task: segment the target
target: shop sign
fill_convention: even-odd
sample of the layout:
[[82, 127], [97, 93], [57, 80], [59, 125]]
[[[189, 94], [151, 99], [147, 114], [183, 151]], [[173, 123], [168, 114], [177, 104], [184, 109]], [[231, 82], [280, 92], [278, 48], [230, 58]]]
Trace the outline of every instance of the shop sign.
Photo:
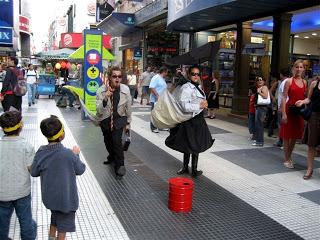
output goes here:
[[97, 0], [96, 5], [96, 21], [99, 22], [101, 21], [110, 15], [114, 10], [115, 4], [114, 0]]
[[98, 30], [94, 30], [90, 29], [91, 30], [84, 30], [84, 50], [85, 54], [84, 59], [84, 100], [86, 108], [89, 112], [95, 115], [96, 113], [96, 92], [98, 88], [102, 85], [101, 72], [102, 74], [102, 55], [103, 39], [103, 35], [102, 31]]
[[87, 14], [90, 16], [95, 16], [96, 12], [96, 5], [93, 1], [93, 3], [89, 3], [87, 7], [87, 12], [88, 10]]
[[30, 32], [30, 22], [29, 18], [20, 15], [19, 18], [19, 28], [20, 32], [24, 32], [29, 34]]
[[[81, 33], [62, 33], [61, 36], [61, 48], [78, 48], [82, 46], [83, 44], [83, 34]], [[111, 35], [103, 35], [103, 46], [108, 49], [111, 49], [112, 47], [110, 43], [111, 37]]]
[[[143, 23], [151, 19], [161, 15], [163, 13], [167, 10], [168, 4], [167, 0], [165, 1], [156, 1], [146, 6], [140, 10], [135, 13], [136, 23], [138, 25]], [[169, 2], [173, 2], [175, 1], [171, 0]]]
[[7, 45], [12, 45], [13, 43], [13, 30], [12, 28], [8, 28], [0, 27], [0, 44]]
[[138, 59], [142, 58], [142, 49], [140, 48], [134, 48], [134, 59]]
[[0, 0], [1, 11], [0, 18], [0, 27], [13, 27], [13, 0]]
[[262, 56], [266, 55], [266, 51], [265, 48], [266, 48], [265, 44], [256, 43], [252, 43], [250, 44], [246, 44], [242, 52], [242, 54], [255, 55]]
[[82, 33], [62, 33], [61, 36], [61, 47], [64, 48], [78, 48], [83, 45], [83, 40]]

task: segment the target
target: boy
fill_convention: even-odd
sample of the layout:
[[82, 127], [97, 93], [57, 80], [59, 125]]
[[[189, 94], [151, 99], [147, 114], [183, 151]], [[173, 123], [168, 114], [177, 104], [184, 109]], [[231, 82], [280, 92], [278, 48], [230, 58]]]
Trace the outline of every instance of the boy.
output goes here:
[[21, 239], [28, 240], [35, 240], [37, 233], [37, 227], [36, 222], [32, 219], [31, 204], [31, 187], [30, 174], [27, 168], [30, 168], [34, 155], [34, 147], [19, 135], [23, 127], [21, 113], [17, 111], [9, 111], [4, 113], [0, 117], [0, 125], [5, 135], [0, 140], [0, 239], [8, 239], [10, 221], [13, 211], [15, 211], [20, 223], [21, 233]]
[[[75, 213], [78, 208], [79, 204], [78, 194], [76, 180], [76, 175], [82, 175], [85, 170], [85, 164], [79, 159], [80, 148], [76, 146], [71, 150], [64, 147], [61, 142], [65, 137], [64, 127], [60, 121], [56, 116], [50, 116], [52, 117], [42, 120], [40, 126], [41, 132], [48, 140], [48, 144], [40, 147], [35, 156], [31, 168], [31, 175], [35, 177], [41, 176], [41, 182], [42, 200], [45, 206], [51, 210], [51, 222], [50, 226], [49, 239], [56, 239], [61, 240], [65, 239], [66, 232], [75, 232]], [[57, 231], [58, 232], [57, 239], [56, 236]]]

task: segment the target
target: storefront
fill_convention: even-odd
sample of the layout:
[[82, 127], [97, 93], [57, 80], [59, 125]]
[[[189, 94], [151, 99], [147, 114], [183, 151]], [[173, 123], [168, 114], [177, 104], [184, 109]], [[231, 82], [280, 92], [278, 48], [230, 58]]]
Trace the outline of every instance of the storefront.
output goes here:
[[[306, 17], [302, 16], [303, 22], [298, 24], [295, 16], [304, 11], [310, 12], [313, 9], [301, 10], [307, 7], [315, 6], [315, 2], [311, 1], [271, 1], [263, 3], [259, 2], [252, 3], [250, 0], [242, 1], [211, 1], [200, 0], [196, 1], [182, 1], [178, 4], [173, 1], [169, 1], [168, 12], [168, 29], [172, 31], [184, 32], [188, 32], [194, 35], [193, 40], [205, 39], [203, 36], [199, 38], [203, 30], [211, 32], [211, 36], [207, 34], [203, 34], [207, 38], [207, 42], [214, 40], [221, 40], [221, 47], [216, 59], [212, 59], [212, 67], [213, 71], [218, 71], [221, 79], [221, 93], [231, 96], [234, 100], [229, 105], [234, 113], [238, 113], [242, 114], [247, 112], [247, 96], [249, 87], [254, 84], [254, 77], [258, 75], [264, 77], [268, 82], [271, 72], [279, 72], [280, 69], [286, 66], [298, 56], [294, 51], [297, 45], [290, 38], [294, 33], [294, 23], [300, 26], [307, 25]], [[313, 28], [319, 28], [319, 10], [315, 8], [318, 12], [309, 17], [310, 22], [314, 24]], [[310, 67], [313, 71], [318, 69], [316, 59], [311, 62], [312, 53], [309, 55]], [[270, 29], [261, 29], [261, 21], [269, 18], [275, 22], [265, 24]], [[197, 42], [193, 42], [191, 46], [197, 46]], [[255, 8], [248, 7], [255, 3]], [[253, 19], [263, 19], [258, 21], [253, 21]], [[270, 13], [275, 15], [270, 17]], [[318, 34], [313, 31], [313, 35]], [[319, 53], [314, 55], [319, 56]]]

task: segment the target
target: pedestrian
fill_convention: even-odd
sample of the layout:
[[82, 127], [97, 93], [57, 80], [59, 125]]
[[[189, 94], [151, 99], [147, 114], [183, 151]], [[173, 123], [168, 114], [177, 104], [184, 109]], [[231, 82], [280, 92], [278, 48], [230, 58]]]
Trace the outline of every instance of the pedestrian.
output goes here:
[[266, 116], [268, 105], [271, 103], [270, 96], [268, 88], [265, 84], [265, 80], [261, 77], [257, 76], [256, 79], [257, 91], [255, 99], [256, 100], [255, 107], [255, 131], [254, 140], [252, 144], [252, 146], [256, 146], [261, 147], [264, 145], [264, 121]]
[[40, 126], [41, 132], [48, 139], [48, 144], [40, 147], [36, 153], [31, 168], [31, 176], [36, 177], [41, 176], [41, 190], [42, 200], [45, 207], [51, 211], [51, 220], [49, 234], [49, 240], [55, 240], [53, 239], [63, 240], [66, 236], [66, 232], [75, 232], [75, 213], [79, 206], [79, 200], [76, 179], [76, 175], [81, 175], [84, 173], [86, 166], [79, 158], [80, 148], [75, 145], [72, 150], [64, 147], [61, 143], [65, 137], [65, 132], [64, 127], [60, 120], [55, 116], [51, 116], [41, 121]]
[[193, 66], [189, 68], [188, 75], [189, 81], [181, 86], [181, 93], [177, 100], [185, 113], [192, 113], [194, 117], [186, 121], [179, 124], [170, 130], [170, 134], [165, 141], [166, 146], [179, 152], [183, 153], [183, 167], [176, 173], [179, 174], [189, 173], [188, 165], [190, 160], [190, 154], [192, 159], [192, 169], [191, 173], [194, 178], [202, 174], [202, 171], [197, 170], [199, 154], [200, 153], [205, 151], [211, 147], [214, 141], [209, 130], [203, 115], [203, 111], [208, 105], [205, 94], [200, 85], [200, 70], [198, 66]]
[[307, 168], [307, 172], [304, 174], [303, 179], [307, 180], [311, 178], [313, 173], [313, 162], [316, 155], [316, 147], [320, 146], [320, 83], [320, 77], [318, 76], [310, 85], [307, 99], [297, 101], [296, 104], [299, 108], [304, 104], [311, 104], [311, 116], [307, 123], [305, 130], [303, 141], [305, 143], [308, 145]]
[[149, 87], [151, 80], [151, 79], [153, 76], [152, 72], [151, 71], [151, 66], [147, 67], [146, 71], [142, 73], [139, 85], [142, 86], [142, 91], [140, 104], [142, 105], [143, 103], [143, 99], [146, 98], [147, 100], [147, 105], [149, 105], [150, 104], [149, 99]]
[[209, 88], [209, 93], [207, 97], [208, 101], [208, 116], [210, 119], [214, 119], [216, 116], [215, 117], [215, 112], [218, 108], [219, 110], [219, 88], [220, 84], [219, 77], [219, 72], [214, 72], [213, 74], [213, 78], [210, 83]]
[[[303, 60], [297, 60], [294, 64], [292, 70], [293, 77], [286, 80], [283, 93], [281, 106], [282, 108], [282, 122], [280, 132], [280, 136], [283, 140], [284, 144], [284, 166], [288, 168], [294, 168], [294, 163], [291, 156], [297, 139], [302, 139], [304, 128], [304, 120], [299, 113], [299, 109], [296, 105], [297, 101], [305, 99], [306, 94], [307, 86], [306, 80], [303, 79], [305, 68], [303, 64]], [[288, 102], [287, 97], [289, 97]]]
[[131, 98], [130, 91], [127, 85], [121, 83], [122, 77], [122, 73], [120, 67], [112, 67], [108, 73], [108, 79], [105, 79], [104, 83], [97, 91], [97, 99], [96, 103], [97, 109], [97, 115], [101, 120], [100, 125], [104, 138], [104, 142], [109, 155], [104, 163], [107, 164], [114, 163], [115, 173], [118, 179], [125, 175], [126, 171], [124, 164], [124, 153], [122, 143], [122, 135], [124, 131], [128, 132], [130, 128], [131, 116]]
[[14, 86], [16, 86], [18, 80], [19, 72], [20, 71], [17, 67], [18, 63], [18, 59], [15, 57], [9, 57], [8, 62], [8, 67], [6, 71], [6, 74], [3, 83], [2, 89], [0, 95], [0, 101], [2, 101], [2, 104], [4, 111], [7, 111], [12, 107], [19, 111], [21, 111], [22, 100], [22, 96], [16, 96], [13, 91]]
[[[149, 87], [151, 93], [150, 95], [151, 111], [153, 110], [154, 106], [158, 99], [160, 94], [167, 88], [167, 84], [165, 80], [168, 74], [168, 68], [163, 66], [159, 69], [159, 73], [152, 77]], [[159, 131], [150, 121], [150, 125], [151, 131], [155, 133], [159, 133]]]
[[249, 140], [254, 140], [255, 130], [255, 100], [256, 96], [257, 88], [258, 87], [254, 86], [249, 89], [249, 95], [248, 93], [249, 98], [248, 119], [248, 128], [250, 136], [249, 135]]
[[35, 98], [37, 86], [37, 82], [39, 77], [37, 72], [32, 64], [30, 64], [29, 63], [28, 68], [26, 71], [26, 75], [25, 75], [27, 83], [28, 93], [28, 105], [30, 108], [31, 104], [35, 104]]
[[9, 239], [8, 237], [11, 217], [14, 209], [19, 220], [20, 226], [20, 231], [21, 239], [26, 240], [32, 240], [36, 239], [37, 233], [37, 223], [32, 219], [31, 202], [31, 183], [29, 170], [35, 153], [34, 148], [27, 140], [20, 136], [23, 126], [21, 113], [17, 111], [7, 111], [0, 116], [0, 125], [5, 135], [0, 140], [0, 219], [0, 239]]
[[132, 100], [132, 105], [133, 103], [137, 89], [137, 78], [136, 74], [132, 73], [134, 72], [130, 70], [128, 73], [127, 78], [127, 84], [130, 90], [130, 92]]
[[[271, 87], [277, 88], [275, 95], [275, 100], [277, 103], [277, 119], [278, 129], [279, 135], [281, 130], [282, 112], [282, 106], [281, 108], [282, 99], [284, 88], [285, 83], [288, 78], [289, 78], [290, 72], [289, 68], [285, 68], [280, 70], [280, 79], [277, 84]], [[282, 147], [283, 145], [283, 140], [280, 136], [278, 136], [278, 140], [276, 143], [272, 144], [277, 147]], [[287, 103], [288, 98], [288, 96], [286, 101]]]

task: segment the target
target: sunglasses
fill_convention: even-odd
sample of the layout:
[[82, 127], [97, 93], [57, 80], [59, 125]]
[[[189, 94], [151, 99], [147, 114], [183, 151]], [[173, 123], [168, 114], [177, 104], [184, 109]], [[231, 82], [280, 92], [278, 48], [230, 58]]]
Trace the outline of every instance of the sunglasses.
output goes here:
[[113, 78], [117, 78], [121, 79], [122, 77], [122, 75], [114, 75], [110, 76]]
[[200, 76], [200, 73], [196, 73], [192, 72], [189, 74], [192, 76]]

